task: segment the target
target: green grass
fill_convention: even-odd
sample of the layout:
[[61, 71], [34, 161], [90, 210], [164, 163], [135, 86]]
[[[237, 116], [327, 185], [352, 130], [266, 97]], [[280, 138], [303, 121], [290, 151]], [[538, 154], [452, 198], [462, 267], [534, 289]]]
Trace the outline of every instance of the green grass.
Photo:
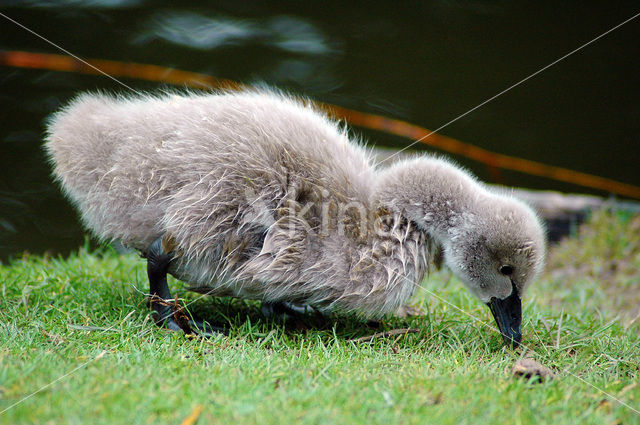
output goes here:
[[[144, 261], [134, 256], [120, 256], [108, 248], [94, 252], [83, 250], [62, 260], [29, 255], [0, 268], [0, 411], [40, 389], [45, 388], [0, 415], [0, 423], [180, 424], [199, 404], [204, 408], [197, 423], [285, 424], [289, 423], [446, 424], [523, 423], [640, 424], [640, 415], [608, 398], [598, 387], [640, 411], [640, 388], [637, 384], [640, 367], [640, 320], [632, 320], [640, 289], [640, 236], [626, 232], [639, 224], [637, 218], [600, 213], [576, 238], [567, 241], [552, 251], [549, 271], [527, 294], [524, 307], [524, 343], [536, 352], [535, 358], [558, 373], [556, 379], [542, 383], [515, 378], [509, 373], [513, 363], [525, 354], [505, 348], [498, 334], [482, 324], [494, 326], [488, 310], [446, 272], [433, 274], [412, 302], [425, 315], [387, 319], [375, 328], [350, 318], [326, 322], [311, 321], [288, 325], [263, 319], [257, 303], [226, 299], [198, 299], [190, 307], [204, 318], [231, 323], [231, 335], [195, 340], [157, 329], [152, 323], [141, 292], [147, 291]], [[420, 328], [419, 333], [353, 344], [349, 339], [400, 327]], [[176, 293], [188, 302], [198, 298], [172, 283]], [[631, 293], [622, 301], [613, 296], [618, 288]], [[612, 271], [610, 261], [621, 262]]]

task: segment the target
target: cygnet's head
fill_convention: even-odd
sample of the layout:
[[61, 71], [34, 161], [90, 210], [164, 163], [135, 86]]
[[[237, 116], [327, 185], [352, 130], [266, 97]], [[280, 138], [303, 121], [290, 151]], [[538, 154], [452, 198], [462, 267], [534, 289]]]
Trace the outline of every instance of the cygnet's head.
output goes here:
[[487, 196], [479, 197], [474, 213], [464, 214], [455, 225], [449, 229], [449, 238], [444, 247], [444, 258], [447, 265], [466, 285], [470, 290], [489, 306], [506, 342], [516, 345], [521, 341], [521, 297], [526, 287], [536, 278], [543, 268], [546, 249], [545, 244], [545, 233], [539, 219], [531, 209], [522, 202], [507, 196], [487, 192]]
[[545, 256], [545, 233], [538, 217], [527, 205], [511, 196], [486, 187], [475, 180], [470, 174], [448, 161], [433, 157], [420, 157], [406, 162], [400, 162], [382, 172], [376, 189], [381, 202], [392, 209], [399, 210], [438, 241], [444, 247], [444, 259], [449, 268], [484, 302], [488, 304], [506, 342], [517, 345], [521, 338], [521, 297], [525, 289], [542, 270]]

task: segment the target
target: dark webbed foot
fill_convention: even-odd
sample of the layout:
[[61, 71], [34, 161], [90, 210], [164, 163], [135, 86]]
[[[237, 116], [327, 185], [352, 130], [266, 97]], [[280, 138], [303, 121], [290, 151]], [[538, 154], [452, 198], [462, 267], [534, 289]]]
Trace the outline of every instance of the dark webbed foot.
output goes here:
[[210, 336], [216, 333], [226, 333], [225, 329], [221, 327], [212, 325], [207, 322], [195, 320], [189, 316], [179, 304], [177, 299], [173, 300], [167, 282], [167, 273], [172, 257], [172, 252], [165, 252], [162, 242], [162, 238], [159, 238], [152, 243], [146, 253], [147, 263], [147, 271], [150, 284], [150, 296], [149, 303], [155, 314], [153, 314], [156, 325], [174, 331], [180, 331], [186, 334], [197, 334], [203, 336]]
[[308, 305], [300, 305], [287, 302], [262, 302], [261, 313], [267, 318], [282, 318], [286, 320], [291, 317], [295, 317], [313, 315], [318, 313], [322, 314], [320, 311]]

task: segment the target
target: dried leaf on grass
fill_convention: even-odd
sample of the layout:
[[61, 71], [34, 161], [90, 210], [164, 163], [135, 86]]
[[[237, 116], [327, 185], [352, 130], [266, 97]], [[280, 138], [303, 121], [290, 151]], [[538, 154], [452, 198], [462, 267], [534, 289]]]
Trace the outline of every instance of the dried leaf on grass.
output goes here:
[[539, 382], [552, 379], [556, 376], [553, 371], [535, 360], [531, 358], [525, 358], [517, 361], [512, 368], [511, 372], [514, 376], [529, 379], [533, 377], [537, 378]]

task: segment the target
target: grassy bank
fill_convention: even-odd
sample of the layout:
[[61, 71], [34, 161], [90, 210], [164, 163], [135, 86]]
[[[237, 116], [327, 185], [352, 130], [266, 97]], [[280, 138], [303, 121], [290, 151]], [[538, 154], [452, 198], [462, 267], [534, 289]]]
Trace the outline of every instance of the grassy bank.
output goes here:
[[[285, 423], [416, 423], [531, 423], [640, 424], [640, 415], [603, 394], [603, 390], [640, 411], [640, 319], [634, 320], [640, 291], [640, 220], [633, 217], [599, 213], [579, 235], [552, 250], [548, 273], [528, 292], [524, 305], [523, 342], [536, 352], [533, 356], [558, 374], [555, 380], [541, 383], [514, 378], [509, 372], [514, 362], [524, 356], [526, 350], [513, 351], [503, 347], [498, 333], [483, 324], [494, 326], [489, 311], [446, 272], [433, 274], [412, 302], [421, 315], [384, 320], [377, 328], [347, 318], [329, 322], [313, 320], [283, 324], [263, 319], [258, 304], [227, 299], [198, 299], [173, 281], [174, 290], [202, 317], [231, 324], [231, 336], [196, 340], [154, 328], [142, 295], [147, 289], [144, 262], [135, 256], [120, 256], [108, 248], [94, 253], [81, 251], [63, 260], [29, 256], [0, 267], [0, 409], [0, 423], [129, 423], [178, 424], [202, 405], [198, 423], [280, 424]], [[370, 343], [356, 343], [349, 340], [385, 330], [407, 327], [420, 328], [418, 333], [375, 339]], [[41, 388], [36, 394], [12, 407], [8, 408]]]

